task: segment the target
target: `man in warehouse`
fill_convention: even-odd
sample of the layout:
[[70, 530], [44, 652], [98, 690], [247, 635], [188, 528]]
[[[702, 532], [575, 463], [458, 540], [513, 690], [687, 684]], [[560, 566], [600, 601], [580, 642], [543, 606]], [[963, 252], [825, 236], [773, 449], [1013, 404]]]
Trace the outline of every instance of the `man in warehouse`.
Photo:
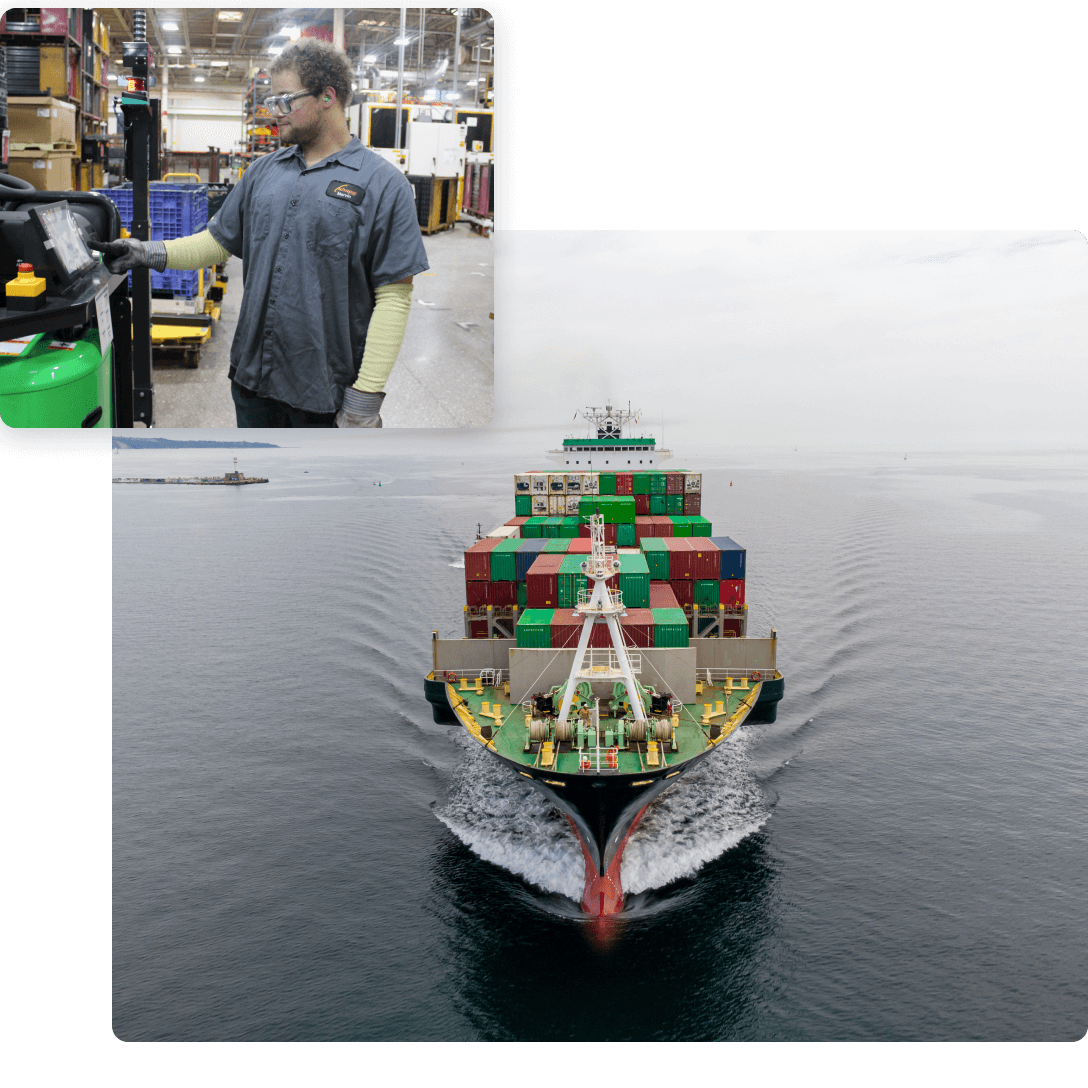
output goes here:
[[429, 268], [418, 225], [412, 187], [401, 173], [350, 135], [344, 112], [351, 95], [351, 65], [343, 52], [320, 40], [304, 39], [284, 50], [270, 69], [272, 96], [265, 101], [278, 120], [282, 148], [253, 162], [203, 233], [166, 242], [125, 240], [96, 245], [115, 274], [136, 267], [195, 269], [219, 263], [232, 254], [242, 258], [244, 294], [231, 353], [230, 375], [238, 427], [380, 427], [383, 390], [402, 343], [410, 309], [413, 276]]

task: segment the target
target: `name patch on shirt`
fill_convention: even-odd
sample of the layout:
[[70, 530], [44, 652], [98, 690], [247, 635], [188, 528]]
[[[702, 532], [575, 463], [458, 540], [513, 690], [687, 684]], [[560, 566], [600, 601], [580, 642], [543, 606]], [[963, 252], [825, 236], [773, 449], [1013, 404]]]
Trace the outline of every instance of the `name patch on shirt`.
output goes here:
[[327, 196], [349, 201], [355, 205], [360, 205], [363, 199], [364, 191], [361, 187], [353, 183], [333, 180], [325, 192]]

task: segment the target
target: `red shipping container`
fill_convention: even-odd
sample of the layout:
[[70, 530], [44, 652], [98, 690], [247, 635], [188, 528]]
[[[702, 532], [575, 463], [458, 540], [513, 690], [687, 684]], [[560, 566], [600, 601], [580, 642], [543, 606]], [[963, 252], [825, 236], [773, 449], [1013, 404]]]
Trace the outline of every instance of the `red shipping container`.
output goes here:
[[472, 620], [470, 623], [470, 637], [474, 639], [478, 638], [487, 639], [487, 620]]
[[487, 538], [478, 541], [464, 552], [466, 580], [475, 580], [490, 581], [490, 561], [489, 552], [500, 543], [500, 538]]
[[466, 604], [472, 607], [482, 607], [490, 603], [489, 596], [492, 583], [488, 581], [466, 580]]
[[612, 641], [608, 626], [605, 622], [595, 622], [592, 629], [589, 644], [590, 648], [612, 648]]
[[673, 524], [670, 517], [659, 515], [652, 518], [655, 528], [655, 535], [659, 537], [673, 537]]
[[745, 583], [743, 579], [729, 579], [720, 581], [720, 603], [728, 608], [740, 607], [744, 604], [745, 592]]
[[717, 580], [720, 576], [720, 550], [705, 537], [679, 538], [680, 539], [689, 539], [694, 554], [693, 567], [693, 577], [697, 580]]
[[694, 575], [694, 567], [695, 551], [690, 542], [690, 538], [666, 538], [665, 542], [669, 557], [669, 580], [674, 583], [683, 579], [692, 579]]
[[582, 630], [583, 620], [581, 616], [575, 615], [572, 609], [556, 609], [551, 624], [551, 648], [576, 648]]
[[688, 580], [678, 580], [669, 582], [677, 600], [677, 607], [692, 606], [694, 602], [694, 581]]
[[557, 577], [560, 565], [566, 556], [560, 554], [541, 554], [529, 569], [526, 580], [526, 608], [558, 608], [558, 582]]
[[722, 637], [740, 637], [742, 621], [738, 619], [725, 619], [723, 622], [723, 633]]
[[588, 536], [571, 539], [567, 554], [589, 554], [591, 550], [591, 542]]
[[650, 494], [634, 494], [636, 519], [639, 516], [650, 516]]
[[658, 608], [679, 608], [680, 606], [670, 582], [651, 582], [649, 599], [651, 609]]
[[518, 526], [519, 528], [525, 524], [529, 519], [527, 516], [518, 516], [508, 520], [505, 524], [509, 526]]
[[[604, 536], [606, 544], [616, 545], [617, 539], [617, 530], [618, 526], [615, 524], [604, 524]], [[588, 524], [581, 524], [579, 527], [579, 538], [590, 538], [590, 528]]]
[[684, 516], [697, 516], [701, 514], [701, 494], [686, 494], [684, 500]]
[[652, 648], [654, 644], [654, 624], [652, 612], [648, 609], [628, 608], [625, 615], [621, 620], [621, 626], [627, 646], [645, 647]]
[[487, 603], [496, 607], [503, 607], [517, 604], [517, 583], [512, 581], [487, 582], [489, 588], [488, 599]]
[[633, 494], [633, 473], [616, 473], [616, 494], [628, 496]]
[[666, 473], [666, 494], [684, 494], [684, 477], [683, 473]]
[[636, 544], [640, 543], [644, 537], [651, 537], [655, 536], [654, 526], [652, 517], [636, 517], [635, 522], [635, 534]]

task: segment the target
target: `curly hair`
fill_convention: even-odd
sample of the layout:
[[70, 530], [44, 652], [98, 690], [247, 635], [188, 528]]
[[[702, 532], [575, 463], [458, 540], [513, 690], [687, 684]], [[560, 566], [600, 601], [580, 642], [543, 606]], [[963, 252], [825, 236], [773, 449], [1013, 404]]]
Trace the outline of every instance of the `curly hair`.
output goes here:
[[352, 93], [352, 70], [347, 54], [327, 42], [312, 38], [303, 38], [286, 48], [274, 61], [270, 69], [270, 76], [287, 69], [294, 69], [303, 88], [317, 95], [327, 87], [331, 87], [335, 90], [339, 103], [345, 107], [350, 104]]

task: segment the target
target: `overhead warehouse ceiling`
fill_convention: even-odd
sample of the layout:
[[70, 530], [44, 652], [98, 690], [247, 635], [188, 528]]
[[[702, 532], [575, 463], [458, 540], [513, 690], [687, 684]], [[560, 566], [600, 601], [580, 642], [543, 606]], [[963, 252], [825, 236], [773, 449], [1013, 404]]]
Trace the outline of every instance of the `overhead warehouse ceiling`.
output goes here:
[[[215, 9], [147, 7], [147, 36], [153, 51], [161, 85], [161, 64], [169, 64], [170, 90], [215, 90], [240, 95], [253, 70], [270, 65], [275, 56], [269, 51], [291, 43], [290, 27], [299, 32], [308, 24], [334, 24], [334, 9], [268, 8]], [[423, 95], [425, 91], [452, 92], [457, 12], [461, 19], [460, 92], [471, 94], [479, 63], [480, 77], [493, 73], [494, 30], [489, 12], [482, 9], [442, 8], [406, 8], [405, 85], [411, 92]], [[386, 75], [397, 67], [401, 8], [343, 8], [345, 48], [357, 73], [372, 67]], [[132, 39], [132, 8], [96, 8], [110, 26], [111, 72], [121, 74], [121, 42]]]

